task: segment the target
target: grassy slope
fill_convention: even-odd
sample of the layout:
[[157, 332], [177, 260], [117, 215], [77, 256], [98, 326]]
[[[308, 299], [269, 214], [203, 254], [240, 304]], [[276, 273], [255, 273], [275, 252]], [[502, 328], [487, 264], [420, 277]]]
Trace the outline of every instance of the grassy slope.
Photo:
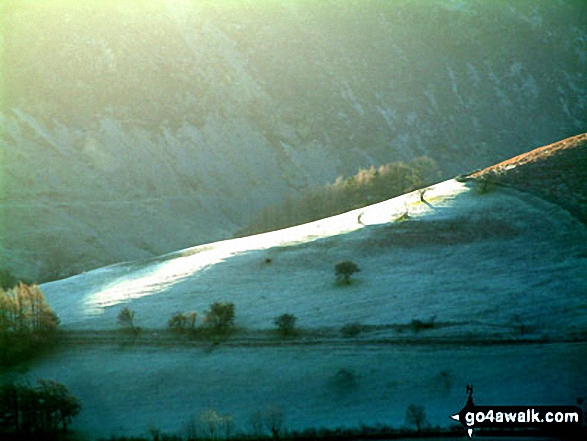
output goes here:
[[[457, 323], [454, 327], [434, 329], [429, 335], [473, 335], [491, 338], [517, 336], [519, 322], [526, 325], [530, 338], [583, 337], [587, 328], [585, 227], [562, 209], [527, 194], [504, 188], [485, 193], [449, 180], [426, 192], [427, 206], [413, 194], [333, 218], [287, 230], [180, 251], [155, 260], [118, 265], [42, 286], [67, 330], [114, 329], [117, 313], [124, 303], [136, 311], [138, 326], [162, 328], [171, 313], [178, 310], [204, 311], [215, 300], [234, 301], [237, 311], [237, 325], [249, 329], [267, 329], [276, 315], [285, 312], [296, 314], [303, 329], [340, 326], [355, 321], [373, 325], [406, 323], [415, 318]], [[247, 430], [248, 416], [272, 403], [283, 407], [289, 428], [385, 423], [401, 426], [408, 403], [424, 404], [432, 424], [449, 425], [448, 415], [464, 404], [464, 384], [474, 382], [477, 402], [491, 404], [574, 404], [575, 398], [587, 395], [583, 363], [587, 350], [586, 343], [543, 343], [509, 346], [430, 345], [398, 346], [337, 339], [317, 346], [227, 347], [223, 346], [166, 348], [107, 344], [64, 350], [31, 368], [28, 377], [49, 377], [68, 384], [85, 406], [73, 426], [95, 433], [143, 434], [151, 424], [167, 431], [180, 431], [189, 418], [208, 408], [233, 415], [238, 429]], [[333, 264], [351, 257], [363, 269], [348, 288], [334, 284]], [[339, 369], [350, 371], [355, 379], [348, 385], [337, 382]], [[403, 338], [392, 329], [363, 338]], [[408, 209], [412, 219], [406, 223], [387, 223]]]
[[[115, 266], [42, 286], [61, 318], [63, 327], [70, 329], [111, 329], [117, 327], [116, 314], [125, 303], [136, 311], [137, 325], [161, 329], [173, 312], [195, 310], [202, 314], [213, 301], [233, 301], [237, 310], [237, 325], [248, 328], [270, 328], [275, 315], [287, 312], [297, 316], [301, 327], [311, 328], [337, 326], [356, 321], [375, 325], [406, 322], [436, 315], [438, 321], [452, 321], [508, 327], [517, 314], [527, 324], [544, 333], [559, 333], [563, 327], [586, 326], [587, 311], [581, 293], [585, 292], [585, 236], [585, 228], [557, 207], [530, 196], [505, 189], [481, 195], [454, 181], [449, 181], [424, 194], [432, 208], [425, 205], [413, 194], [315, 223], [250, 238], [232, 240], [186, 250], [155, 260]], [[334, 264], [345, 259], [355, 260], [362, 269], [351, 286], [337, 286], [333, 273]], [[411, 222], [379, 224], [397, 217], [406, 207], [412, 214]], [[361, 222], [378, 224], [363, 226], [356, 221], [362, 211]]]

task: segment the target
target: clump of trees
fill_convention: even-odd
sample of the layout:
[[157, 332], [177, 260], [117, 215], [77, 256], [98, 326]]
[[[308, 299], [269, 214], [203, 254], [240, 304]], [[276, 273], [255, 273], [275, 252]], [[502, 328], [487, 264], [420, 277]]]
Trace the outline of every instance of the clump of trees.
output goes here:
[[234, 303], [228, 302], [213, 302], [203, 316], [200, 327], [196, 327], [198, 314], [194, 311], [188, 312], [177, 312], [171, 315], [167, 324], [170, 331], [181, 334], [188, 333], [192, 335], [200, 334], [204, 336], [208, 335], [225, 334], [232, 330], [235, 325], [235, 307]]
[[168, 325], [169, 329], [178, 333], [194, 332], [196, 328], [197, 313], [193, 312], [183, 313], [179, 312], [172, 315], [168, 321]]
[[235, 424], [231, 414], [222, 414], [213, 409], [208, 409], [193, 417], [187, 423], [186, 428], [187, 440], [191, 440], [204, 439], [208, 440], [235, 439], [267, 439], [268, 433], [274, 439], [278, 439], [284, 432], [285, 418], [285, 414], [281, 407], [275, 405], [271, 405], [262, 411], [255, 411], [250, 417], [249, 422], [251, 433], [250, 435], [235, 433]]
[[206, 313], [203, 319], [203, 325], [204, 327], [216, 332], [225, 332], [234, 327], [235, 315], [235, 307], [234, 303], [215, 302], [211, 305], [209, 310]]
[[58, 317], [51, 308], [40, 288], [36, 285], [29, 285], [21, 282], [12, 288], [5, 290], [0, 288], [0, 366], [15, 364], [33, 355], [39, 349], [54, 339], [59, 321]]
[[13, 288], [8, 290], [0, 289], [0, 332], [13, 332], [17, 333], [54, 331], [57, 328], [59, 321], [55, 313], [53, 312], [38, 285], [29, 285], [21, 282]]
[[297, 319], [294, 315], [290, 314], [283, 314], [276, 318], [275, 317], [274, 323], [277, 328], [279, 333], [284, 337], [289, 336], [295, 335], [296, 331], [295, 326]]
[[343, 261], [335, 265], [335, 275], [338, 281], [348, 285], [350, 282], [350, 278], [354, 273], [361, 272], [357, 264], [351, 261]]
[[285, 414], [282, 408], [276, 405], [270, 405], [263, 411], [257, 411], [252, 414], [249, 419], [249, 424], [253, 437], [260, 438], [264, 438], [267, 430], [270, 433], [272, 438], [278, 439], [284, 430], [285, 420]]
[[243, 236], [275, 230], [305, 223], [331, 216], [386, 200], [435, 183], [440, 177], [440, 171], [434, 160], [428, 157], [419, 157], [407, 163], [399, 162], [389, 163], [378, 167], [372, 166], [366, 169], [360, 169], [356, 175], [346, 178], [340, 176], [331, 184], [303, 191], [298, 197], [289, 197], [282, 203], [264, 207], [250, 225], [237, 232], [236, 236]]
[[187, 440], [206, 439], [210, 440], [223, 439], [230, 439], [235, 428], [232, 415], [228, 414], [223, 415], [218, 413], [213, 409], [207, 409], [188, 422], [187, 429]]
[[61, 430], [65, 432], [68, 426], [81, 409], [81, 403], [69, 390], [65, 385], [54, 381], [41, 379], [37, 381], [35, 386], [11, 383], [0, 386], [0, 433], [9, 434], [26, 434], [28, 439], [37, 439], [41, 436], [54, 434]]

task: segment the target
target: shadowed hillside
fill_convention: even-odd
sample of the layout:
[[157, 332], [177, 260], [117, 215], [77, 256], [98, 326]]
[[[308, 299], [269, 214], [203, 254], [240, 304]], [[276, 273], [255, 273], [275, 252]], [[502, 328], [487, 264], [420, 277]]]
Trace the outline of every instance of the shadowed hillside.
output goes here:
[[587, 130], [585, 96], [587, 71], [585, 5], [583, 1], [467, 1], [282, 1], [117, 2], [5, 1], [0, 4], [2, 98], [0, 112], [0, 205], [0, 266], [39, 280], [54, 279], [108, 263], [153, 256], [179, 248], [228, 237], [248, 223], [262, 207], [366, 168], [428, 155], [438, 163], [443, 178], [491, 164], [524, 151]]

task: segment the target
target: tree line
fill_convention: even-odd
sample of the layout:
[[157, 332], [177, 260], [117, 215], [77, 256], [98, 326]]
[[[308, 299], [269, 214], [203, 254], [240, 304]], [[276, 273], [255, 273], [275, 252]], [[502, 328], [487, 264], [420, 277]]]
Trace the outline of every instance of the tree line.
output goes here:
[[27, 434], [28, 439], [37, 439], [41, 436], [55, 434], [59, 431], [65, 432], [68, 426], [81, 409], [81, 403], [69, 390], [65, 385], [51, 380], [39, 379], [34, 386], [26, 384], [8, 383], [0, 386], [0, 434]]
[[60, 320], [51, 308], [40, 288], [35, 284], [30, 285], [20, 282], [10, 289], [0, 289], [0, 368], [16, 364], [32, 356], [40, 349], [44, 347], [56, 337], [56, 331]]
[[268, 206], [262, 209], [253, 219], [249, 225], [237, 232], [235, 236], [245, 236], [284, 228], [317, 220], [386, 200], [435, 183], [440, 178], [440, 171], [435, 161], [429, 157], [423, 156], [406, 163], [400, 161], [386, 164], [378, 167], [372, 166], [366, 169], [360, 169], [357, 174], [346, 179], [340, 176], [331, 184], [306, 190], [298, 197], [289, 196], [281, 203]]

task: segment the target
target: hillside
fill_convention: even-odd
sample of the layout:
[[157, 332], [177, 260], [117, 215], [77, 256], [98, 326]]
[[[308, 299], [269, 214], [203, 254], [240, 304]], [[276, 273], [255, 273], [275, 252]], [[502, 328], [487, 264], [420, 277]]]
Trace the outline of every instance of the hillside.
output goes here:
[[445, 179], [467, 170], [482, 168], [519, 153], [529, 147], [543, 145], [587, 130], [585, 96], [587, 71], [585, 5], [582, 1], [501, 2], [437, 0], [429, 2], [397, 1], [271, 1], [246, 4], [237, 1], [165, 2], [81, 2], [66, 5], [59, 1], [29, 2], [7, 0], [0, 5], [0, 52], [1, 56], [0, 143], [0, 266], [32, 279], [54, 279], [115, 262], [151, 257], [183, 247], [227, 238], [250, 221], [261, 207], [367, 167], [426, 155], [437, 161]]
[[582, 134], [556, 143], [533, 150], [470, 175], [473, 179], [491, 184], [507, 185], [533, 194], [563, 207], [587, 225], [587, 134]]
[[[116, 329], [119, 305], [129, 304], [137, 313], [137, 323], [148, 328], [164, 328], [172, 312], [193, 310], [203, 313], [213, 301], [234, 301], [239, 311], [236, 325], [254, 329], [269, 329], [276, 314], [288, 312], [298, 316], [300, 327], [338, 327], [356, 321], [375, 326], [433, 317], [442, 322], [462, 323], [461, 332], [473, 332], [477, 327], [512, 326], [515, 315], [525, 318], [538, 335], [570, 335], [587, 325], [583, 299], [585, 260], [585, 227], [562, 210], [528, 194], [506, 189], [480, 195], [463, 184], [450, 180], [432, 187], [425, 193], [426, 203], [421, 202], [417, 192], [330, 218], [274, 232], [198, 246], [153, 259], [116, 265], [41, 286], [67, 329]], [[334, 284], [333, 266], [344, 259], [356, 260], [362, 269], [360, 283], [345, 290]], [[561, 252], [567, 256], [558, 268], [559, 277], [553, 279], [552, 272]], [[411, 220], [394, 224], [407, 210]], [[529, 285], [533, 287], [531, 295], [526, 295]], [[502, 255], [504, 248], [510, 250], [507, 256]], [[545, 309], [543, 301], [552, 306]]]
[[[268, 407], [282, 408], [288, 429], [386, 424], [404, 426], [405, 408], [411, 403], [424, 404], [430, 424], [448, 426], [450, 412], [460, 410], [465, 400], [464, 385], [474, 383], [477, 404], [547, 404], [572, 405], [587, 394], [584, 380], [587, 333], [587, 227], [563, 208], [512, 186], [489, 187], [477, 179], [449, 180], [430, 187], [421, 199], [418, 191], [334, 217], [278, 231], [189, 248], [155, 258], [114, 265], [41, 286], [61, 320], [67, 339], [53, 354], [28, 367], [26, 378], [47, 377], [67, 384], [85, 406], [72, 427], [97, 435], [137, 435], [153, 427], [185, 435], [191, 424], [202, 424], [200, 415], [210, 409], [231, 417], [235, 430], [249, 432], [251, 415]], [[235, 302], [237, 332], [225, 339], [175, 337], [165, 331], [167, 320], [176, 311], [197, 311], [200, 317], [214, 301]], [[559, 164], [578, 151], [569, 148], [548, 156], [542, 148], [529, 153], [526, 158], [540, 158], [544, 176], [532, 188], [548, 185], [548, 163]], [[116, 316], [123, 306], [131, 307], [142, 332], [135, 340], [117, 332]], [[300, 335], [284, 339], [274, 333], [273, 319], [284, 312], [297, 316]], [[333, 265], [350, 258], [362, 268], [348, 287], [335, 282]], [[536, 166], [533, 161], [513, 159], [520, 176]], [[352, 337], [340, 333], [344, 325], [357, 324], [360, 331]], [[573, 172], [556, 179], [573, 186]]]

